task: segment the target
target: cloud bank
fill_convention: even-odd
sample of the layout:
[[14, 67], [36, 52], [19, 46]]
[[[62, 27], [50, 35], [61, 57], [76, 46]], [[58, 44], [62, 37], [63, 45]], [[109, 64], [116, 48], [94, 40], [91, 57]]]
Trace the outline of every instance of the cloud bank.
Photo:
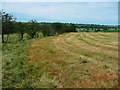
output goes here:
[[117, 2], [83, 2], [5, 2], [1, 5], [3, 5], [3, 10], [8, 12], [9, 13], [13, 14], [17, 19], [19, 21], [27, 21], [31, 19], [35, 19], [39, 21], [48, 21], [52, 22], [56, 21], [65, 22], [85, 23], [89, 23], [104, 24], [117, 24], [118, 14], [118, 6]]

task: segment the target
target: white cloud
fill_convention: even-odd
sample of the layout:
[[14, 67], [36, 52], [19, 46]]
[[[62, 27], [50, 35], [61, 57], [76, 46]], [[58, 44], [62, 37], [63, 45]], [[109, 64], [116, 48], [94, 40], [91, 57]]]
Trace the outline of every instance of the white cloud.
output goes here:
[[98, 23], [102, 23], [107, 22], [111, 23], [113, 20], [113, 22], [117, 22], [117, 3], [86, 3], [80, 2], [82, 3], [49, 3], [45, 2], [47, 3], [3, 3], [3, 9], [8, 12], [13, 13], [17, 13], [26, 15], [27, 17], [42, 18], [44, 19], [42, 20], [60, 21], [64, 21], [79, 22]]

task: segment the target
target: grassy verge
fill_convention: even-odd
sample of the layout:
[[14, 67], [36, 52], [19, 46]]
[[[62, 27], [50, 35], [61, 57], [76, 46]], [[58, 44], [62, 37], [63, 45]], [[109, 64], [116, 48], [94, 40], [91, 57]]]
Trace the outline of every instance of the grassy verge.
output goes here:
[[[30, 43], [36, 40], [40, 39], [41, 38], [32, 39], [26, 39], [26, 35], [23, 40], [19, 41], [19, 37], [15, 34], [13, 36], [13, 34], [9, 36], [9, 38], [8, 43], [4, 43], [2, 46], [2, 55], [3, 53], [2, 60], [2, 71], [3, 69], [2, 74], [3, 74], [2, 79], [2, 87], [5, 88], [29, 88], [33, 87], [31, 88], [44, 87], [55, 87], [57, 83], [54, 78], [49, 77], [41, 68], [40, 70], [40, 65], [37, 65], [39, 64], [33, 62], [31, 63], [29, 62], [29, 58], [26, 53], [27, 53], [27, 49]], [[44, 37], [40, 37], [42, 38]]]
[[3, 44], [2, 50], [3, 52], [3, 81], [2, 79], [3, 85], [2, 84], [3, 88], [17, 87], [19, 88], [25, 85], [26, 83], [22, 81], [26, 79], [29, 69], [30, 69], [28, 63], [27, 64], [27, 59], [28, 59], [26, 55], [23, 53], [27, 46], [32, 41], [28, 40], [23, 40], [25, 41], [22, 41], [14, 43], [9, 43]]

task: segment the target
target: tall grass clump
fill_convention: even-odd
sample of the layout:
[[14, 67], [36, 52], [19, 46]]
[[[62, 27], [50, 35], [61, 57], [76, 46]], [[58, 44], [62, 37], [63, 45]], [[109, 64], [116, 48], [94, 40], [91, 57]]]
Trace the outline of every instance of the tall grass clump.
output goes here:
[[[3, 54], [2, 59], [2, 87], [5, 88], [32, 88], [49, 87], [56, 87], [56, 83], [55, 79], [48, 76], [42, 69], [42, 68], [39, 67], [41, 66], [37, 64], [39, 63], [33, 62], [29, 62], [29, 58], [26, 53], [27, 53], [28, 49], [29, 49], [28, 46], [31, 42], [35, 40], [39, 39], [41, 38], [30, 39], [26, 39], [25, 37], [22, 41], [21, 39], [19, 42], [17, 37], [15, 41], [15, 39], [9, 39], [11, 40], [7, 43], [3, 43], [2, 48], [2, 56]], [[14, 35], [10, 36], [13, 38], [12, 36], [16, 37]], [[41, 79], [42, 81], [42, 82], [40, 81]], [[44, 37], [40, 37], [42, 38]], [[44, 83], [43, 81], [44, 79]]]
[[3, 53], [1, 54], [3, 54], [2, 61], [3, 59], [2, 64], [3, 73], [2, 84], [3, 88], [18, 87], [20, 87], [24, 85], [23, 80], [25, 80], [26, 77], [28, 73], [29, 66], [27, 61], [28, 59], [28, 57], [23, 53], [24, 51], [27, 47], [31, 41], [29, 40], [22, 40], [22, 41], [14, 43], [7, 43], [3, 44], [2, 49]]

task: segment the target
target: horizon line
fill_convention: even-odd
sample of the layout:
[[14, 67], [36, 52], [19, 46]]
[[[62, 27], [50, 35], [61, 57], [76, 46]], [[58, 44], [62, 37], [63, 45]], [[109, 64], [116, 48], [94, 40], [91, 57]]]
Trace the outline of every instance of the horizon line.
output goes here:
[[[100, 25], [105, 25], [114, 26], [118, 26], [118, 24], [106, 24], [94, 23], [87, 23], [77, 22], [73, 22], [61, 21], [37, 21], [36, 19], [32, 19], [35, 20], [39, 23], [56, 23], [57, 22], [62, 23], [66, 23], [79, 24], [87, 24]], [[16, 22], [29, 22], [31, 20], [25, 21], [20, 21], [16, 20]]]

